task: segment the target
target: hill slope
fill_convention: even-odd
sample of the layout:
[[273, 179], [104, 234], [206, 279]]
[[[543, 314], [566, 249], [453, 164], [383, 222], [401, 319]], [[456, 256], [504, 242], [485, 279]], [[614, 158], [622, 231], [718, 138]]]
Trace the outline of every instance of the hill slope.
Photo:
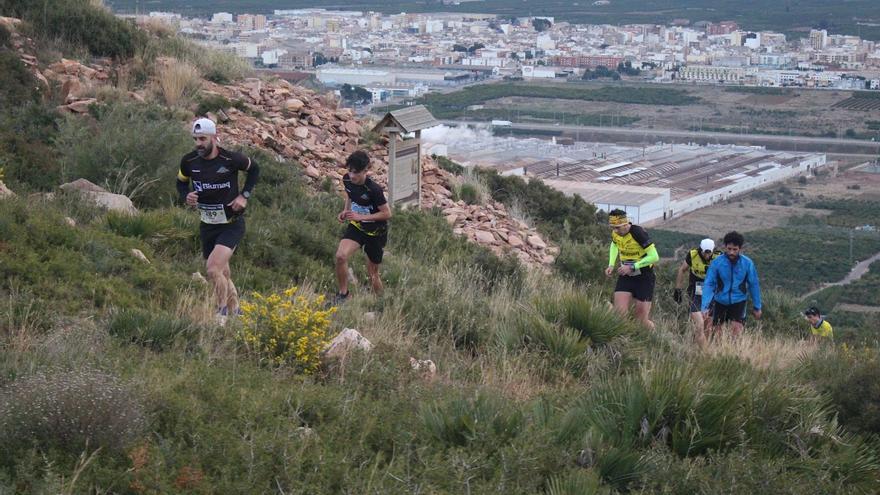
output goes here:
[[[203, 268], [197, 249], [197, 221], [191, 212], [170, 204], [176, 153], [189, 147], [184, 125], [201, 100], [198, 92], [171, 105], [160, 89], [164, 64], [122, 60], [127, 70], [146, 70], [144, 81], [121, 87], [119, 65], [110, 63], [113, 85], [86, 90], [69, 103], [50, 80], [48, 97], [35, 94], [29, 103], [3, 107], [0, 155], [15, 196], [0, 201], [0, 365], [0, 492], [39, 493], [711, 493], [723, 485], [728, 493], [875, 493], [880, 468], [871, 434], [879, 431], [876, 409], [877, 346], [816, 349], [802, 344], [794, 307], [770, 293], [766, 321], [741, 341], [720, 343], [704, 354], [691, 345], [681, 310], [658, 296], [657, 332], [650, 334], [611, 314], [606, 304], [609, 286], [582, 268], [579, 283], [553, 269], [526, 269], [514, 256], [501, 257], [457, 234], [441, 210], [395, 211], [385, 272], [387, 294], [376, 298], [358, 285], [355, 299], [337, 309], [326, 326], [330, 336], [345, 327], [355, 327], [374, 344], [370, 352], [352, 352], [308, 375], [296, 359], [277, 364], [244, 336], [277, 323], [212, 325], [203, 282], [191, 274]], [[307, 320], [319, 313], [318, 294], [330, 289], [341, 199], [305, 174], [303, 163], [275, 160], [273, 152], [248, 148], [265, 170], [249, 211], [247, 237], [233, 259], [233, 273], [246, 301], [269, 312], [273, 306], [252, 292], [284, 298], [291, 285], [307, 300], [291, 302]], [[102, 210], [83, 195], [54, 187], [71, 174], [96, 170], [99, 182], [131, 195], [140, 213], [129, 215]], [[3, 60], [24, 82], [0, 85], [0, 98], [36, 87], [10, 36], [2, 44]], [[560, 222], [546, 227], [559, 238], [570, 231], [587, 246], [601, 243], [594, 214], [584, 225]], [[412, 369], [410, 358], [434, 360], [436, 374]], [[81, 97], [94, 98], [80, 115], [66, 113]], [[525, 202], [536, 219], [554, 216], [536, 207], [547, 204]], [[300, 331], [305, 324], [286, 320], [283, 330]], [[509, 183], [524, 195], [537, 186]], [[57, 61], [36, 59], [41, 73]], [[364, 280], [363, 263], [356, 263], [355, 277]]]

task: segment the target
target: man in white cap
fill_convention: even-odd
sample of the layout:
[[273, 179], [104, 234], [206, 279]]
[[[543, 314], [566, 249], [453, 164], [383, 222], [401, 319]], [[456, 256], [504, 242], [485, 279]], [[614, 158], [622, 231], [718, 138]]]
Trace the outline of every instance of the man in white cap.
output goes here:
[[[181, 201], [187, 205], [198, 209], [200, 216], [200, 235], [203, 256], [206, 260], [206, 272], [212, 285], [217, 308], [218, 322], [225, 323], [227, 315], [236, 314], [238, 310], [238, 294], [232, 281], [229, 263], [235, 249], [245, 234], [244, 212], [259, 175], [259, 167], [246, 156], [223, 149], [218, 144], [216, 124], [208, 118], [199, 118], [193, 123], [191, 132], [196, 148], [181, 159], [177, 180], [177, 188]], [[247, 174], [244, 185], [239, 194], [238, 176], [240, 170]]]
[[673, 297], [677, 303], [682, 303], [682, 290], [686, 276], [688, 280], [687, 292], [689, 304], [690, 318], [694, 328], [695, 339], [702, 348], [707, 344], [707, 335], [709, 328], [709, 321], [703, 317], [701, 310], [702, 290], [709, 264], [722, 253], [715, 250], [715, 243], [710, 237], [702, 240], [698, 248], [690, 249], [686, 255], [677, 273], [676, 286], [673, 293]]

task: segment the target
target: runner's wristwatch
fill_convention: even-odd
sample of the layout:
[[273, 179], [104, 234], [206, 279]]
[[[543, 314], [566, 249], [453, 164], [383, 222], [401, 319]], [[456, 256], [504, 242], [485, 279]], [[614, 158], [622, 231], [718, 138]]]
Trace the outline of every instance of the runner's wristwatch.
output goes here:
[[249, 199], [251, 195], [251, 192], [249, 191], [243, 191], [241, 194], [245, 199]]

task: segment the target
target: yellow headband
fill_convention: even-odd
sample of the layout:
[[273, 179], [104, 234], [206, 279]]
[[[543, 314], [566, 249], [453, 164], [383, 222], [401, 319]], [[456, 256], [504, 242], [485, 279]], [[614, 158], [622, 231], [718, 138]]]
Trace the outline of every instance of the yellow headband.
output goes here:
[[624, 215], [613, 215], [609, 217], [609, 225], [613, 227], [624, 225], [629, 223], [628, 218]]

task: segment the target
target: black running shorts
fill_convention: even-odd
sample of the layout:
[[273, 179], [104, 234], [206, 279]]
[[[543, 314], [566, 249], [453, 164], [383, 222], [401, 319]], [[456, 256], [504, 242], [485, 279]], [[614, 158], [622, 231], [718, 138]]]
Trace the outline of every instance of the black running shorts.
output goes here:
[[652, 301], [653, 297], [655, 282], [655, 275], [652, 268], [642, 268], [640, 274], [635, 276], [618, 276], [615, 288], [615, 292], [628, 292], [632, 294], [633, 298], [639, 301], [646, 302]]
[[721, 304], [716, 301], [715, 300], [713, 310], [713, 325], [719, 325], [730, 321], [743, 323], [745, 319], [746, 307], [747, 301], [726, 305]]
[[200, 223], [200, 235], [202, 246], [203, 257], [207, 260], [216, 245], [222, 245], [234, 250], [242, 239], [245, 233], [245, 222], [243, 217], [239, 217], [231, 223], [223, 224], [214, 224]]
[[361, 245], [370, 262], [377, 264], [381, 264], [383, 259], [384, 249], [387, 242], [387, 228], [383, 228], [380, 232], [375, 235], [369, 235], [351, 224], [348, 224], [344, 233], [343, 239], [348, 239], [356, 242]]

